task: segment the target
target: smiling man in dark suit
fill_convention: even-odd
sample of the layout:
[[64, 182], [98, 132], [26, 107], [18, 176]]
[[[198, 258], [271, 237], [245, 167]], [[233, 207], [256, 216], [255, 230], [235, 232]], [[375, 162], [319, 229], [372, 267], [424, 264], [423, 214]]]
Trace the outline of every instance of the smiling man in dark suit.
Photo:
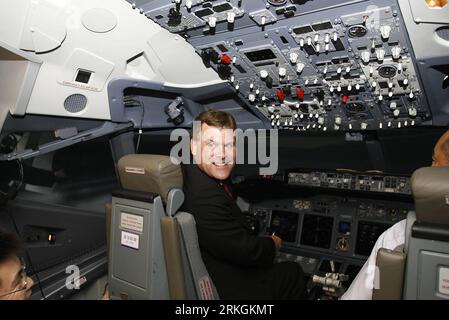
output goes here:
[[195, 163], [183, 166], [185, 200], [184, 210], [192, 214], [195, 218], [202, 257], [209, 273], [222, 299], [306, 299], [306, 291], [303, 273], [301, 267], [294, 262], [273, 263], [274, 258], [279, 252], [282, 240], [276, 236], [259, 237], [250, 234], [243, 213], [236, 204], [234, 196], [228, 183], [228, 179], [235, 164], [236, 155], [235, 138], [236, 123], [232, 116], [222, 111], [208, 111], [199, 115], [196, 120], [200, 132], [195, 132], [191, 141], [191, 150]]

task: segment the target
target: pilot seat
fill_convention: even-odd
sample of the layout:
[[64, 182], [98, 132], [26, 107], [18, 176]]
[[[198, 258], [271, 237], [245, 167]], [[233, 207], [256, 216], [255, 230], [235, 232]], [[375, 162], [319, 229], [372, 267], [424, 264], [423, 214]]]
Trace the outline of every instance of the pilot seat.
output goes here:
[[109, 258], [109, 291], [111, 299], [168, 299], [211, 300], [219, 298], [217, 291], [206, 269], [201, 257], [194, 218], [191, 214], [180, 211], [184, 198], [182, 187], [182, 174], [180, 165], [173, 164], [168, 156], [135, 154], [125, 156], [117, 163], [121, 189], [112, 192], [112, 203], [106, 206], [106, 213], [108, 226]]
[[373, 299], [399, 299], [416, 300], [449, 299], [449, 167], [427, 167], [416, 170], [411, 179], [412, 192], [414, 197], [415, 211], [408, 214], [406, 224], [405, 245], [394, 250], [388, 250], [383, 248], [378, 251], [376, 263], [377, 267], [376, 274], [378, 289], [373, 289]]

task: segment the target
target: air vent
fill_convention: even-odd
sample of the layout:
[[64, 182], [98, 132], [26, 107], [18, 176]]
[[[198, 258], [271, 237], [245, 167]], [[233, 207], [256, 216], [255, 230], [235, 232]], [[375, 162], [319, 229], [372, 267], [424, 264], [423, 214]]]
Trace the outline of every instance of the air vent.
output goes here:
[[74, 94], [67, 97], [64, 102], [64, 107], [68, 112], [73, 113], [77, 113], [82, 111], [85, 109], [87, 102], [87, 97], [81, 94]]

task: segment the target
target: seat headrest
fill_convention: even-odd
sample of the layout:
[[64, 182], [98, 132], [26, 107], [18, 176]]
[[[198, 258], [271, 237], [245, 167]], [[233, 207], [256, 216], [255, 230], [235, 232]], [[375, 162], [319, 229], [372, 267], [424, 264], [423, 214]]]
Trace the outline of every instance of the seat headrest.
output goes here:
[[416, 219], [419, 221], [440, 224], [445, 224], [449, 225], [449, 167], [425, 167], [415, 171], [411, 179], [411, 185], [415, 203]]
[[118, 168], [121, 184], [124, 189], [139, 191], [156, 193], [160, 195], [164, 202], [167, 200], [168, 194], [171, 189], [176, 188], [182, 189], [183, 181], [181, 167], [172, 163], [169, 156], [155, 155], [134, 154], [132, 155], [127, 155], [121, 158], [118, 163]]

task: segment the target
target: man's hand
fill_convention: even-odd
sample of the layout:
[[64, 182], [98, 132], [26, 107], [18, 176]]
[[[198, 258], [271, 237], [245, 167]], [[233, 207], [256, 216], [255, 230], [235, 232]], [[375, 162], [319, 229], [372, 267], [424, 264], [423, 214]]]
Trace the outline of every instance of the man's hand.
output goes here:
[[276, 252], [276, 256], [280, 255], [279, 254], [280, 249], [282, 244], [282, 239], [279, 237], [273, 234], [271, 237], [275, 244]]

